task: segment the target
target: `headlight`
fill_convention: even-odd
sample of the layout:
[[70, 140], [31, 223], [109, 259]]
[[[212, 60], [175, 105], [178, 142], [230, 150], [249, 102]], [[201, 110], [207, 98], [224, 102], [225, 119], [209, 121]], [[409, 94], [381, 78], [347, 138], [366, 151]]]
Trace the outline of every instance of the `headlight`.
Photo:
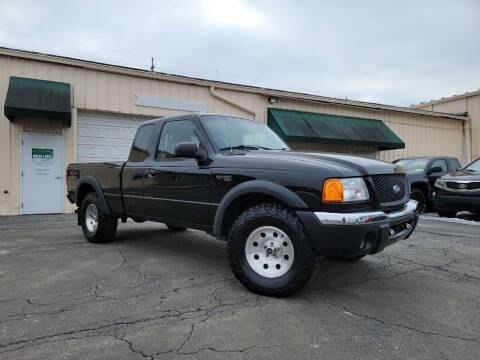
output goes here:
[[440, 178], [437, 178], [435, 182], [435, 186], [443, 189], [446, 189], [446, 184], [444, 180]]
[[367, 188], [363, 178], [347, 178], [343, 179], [328, 179], [324, 182], [322, 196], [322, 202], [350, 202], [365, 201], [369, 199], [369, 196]]

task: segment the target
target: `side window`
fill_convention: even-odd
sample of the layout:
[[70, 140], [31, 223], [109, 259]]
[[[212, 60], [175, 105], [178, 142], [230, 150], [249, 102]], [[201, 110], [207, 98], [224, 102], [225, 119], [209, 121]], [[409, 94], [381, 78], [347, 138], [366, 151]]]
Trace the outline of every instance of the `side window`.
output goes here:
[[430, 168], [433, 169], [434, 167], [438, 167], [442, 168], [442, 172], [448, 172], [448, 170], [446, 162], [444, 159], [438, 159], [433, 161]]
[[129, 157], [129, 161], [134, 162], [141, 162], [145, 160], [148, 156], [148, 147], [153, 130], [153, 125], [145, 125], [147, 126], [140, 127], [135, 138]]
[[178, 143], [185, 142], [193, 142], [200, 146], [200, 144], [194, 124], [188, 120], [182, 120], [176, 121], [167, 122], [163, 127], [161, 134], [156, 156], [157, 159], [175, 158], [175, 147]]
[[449, 171], [455, 171], [460, 168], [462, 167], [457, 159], [449, 159], [448, 158], [447, 163], [448, 161]]

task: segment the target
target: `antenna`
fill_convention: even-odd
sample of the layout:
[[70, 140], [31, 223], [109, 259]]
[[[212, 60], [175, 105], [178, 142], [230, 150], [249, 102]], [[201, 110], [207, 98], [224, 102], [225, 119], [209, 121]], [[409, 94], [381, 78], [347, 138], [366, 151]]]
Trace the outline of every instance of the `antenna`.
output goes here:
[[154, 59], [152, 56], [151, 61], [151, 71], [153, 72], [155, 67], [154, 63]]

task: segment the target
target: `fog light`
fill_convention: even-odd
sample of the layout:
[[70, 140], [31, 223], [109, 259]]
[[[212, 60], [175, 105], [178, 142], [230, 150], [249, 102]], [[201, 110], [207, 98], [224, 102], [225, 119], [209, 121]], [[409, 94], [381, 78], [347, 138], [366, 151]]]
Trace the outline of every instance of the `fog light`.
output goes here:
[[391, 236], [395, 235], [395, 231], [392, 229], [390, 229], [390, 236]]

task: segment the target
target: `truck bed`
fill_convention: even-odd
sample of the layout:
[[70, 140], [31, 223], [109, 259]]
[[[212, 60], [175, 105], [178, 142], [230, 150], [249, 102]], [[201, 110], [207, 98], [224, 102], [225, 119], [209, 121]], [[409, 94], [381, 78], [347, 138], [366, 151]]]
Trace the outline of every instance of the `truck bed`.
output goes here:
[[70, 164], [67, 168], [67, 188], [69, 196], [76, 202], [77, 196], [76, 191], [81, 177], [83, 179], [90, 177], [96, 180], [100, 185], [104, 195], [105, 199], [110, 207], [111, 211], [115, 213], [122, 213], [124, 212], [121, 194], [121, 176], [123, 167], [126, 162], [115, 162], [87, 163], [76, 163]]

